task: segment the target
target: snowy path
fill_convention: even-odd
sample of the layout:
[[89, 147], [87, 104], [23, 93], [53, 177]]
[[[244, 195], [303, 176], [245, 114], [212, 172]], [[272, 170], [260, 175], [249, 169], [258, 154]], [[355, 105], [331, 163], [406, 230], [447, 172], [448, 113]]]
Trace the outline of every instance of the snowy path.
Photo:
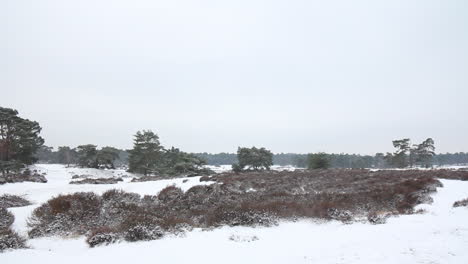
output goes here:
[[[38, 260], [45, 263], [151, 263], [373, 263], [468, 263], [468, 208], [452, 208], [453, 202], [468, 197], [468, 182], [443, 180], [444, 187], [438, 189], [438, 193], [434, 195], [434, 203], [430, 205], [421, 205], [427, 212], [423, 214], [397, 217], [389, 219], [388, 223], [383, 225], [373, 225], [361, 223], [346, 225], [337, 222], [321, 223], [310, 221], [302, 221], [294, 223], [282, 223], [278, 226], [269, 228], [226, 227], [210, 231], [195, 230], [182, 237], [166, 237], [160, 240], [147, 242], [124, 243], [90, 249], [81, 237], [71, 239], [49, 238], [34, 239], [29, 241], [32, 249], [12, 251], [0, 254], [0, 263], [31, 263]], [[62, 180], [65, 173], [60, 167], [49, 171], [50, 186], [33, 184], [17, 184], [0, 186], [0, 194], [5, 193], [27, 194], [27, 198], [41, 203], [57, 193], [91, 190], [99, 192], [115, 187], [144, 194], [153, 194], [173, 182], [185, 189], [197, 183], [198, 179], [191, 178], [188, 182], [182, 184], [182, 179], [173, 181], [161, 181], [149, 183], [125, 183], [115, 186], [70, 186], [67, 180]], [[25, 232], [25, 220], [32, 208], [17, 208], [12, 210], [17, 218], [14, 227]]]

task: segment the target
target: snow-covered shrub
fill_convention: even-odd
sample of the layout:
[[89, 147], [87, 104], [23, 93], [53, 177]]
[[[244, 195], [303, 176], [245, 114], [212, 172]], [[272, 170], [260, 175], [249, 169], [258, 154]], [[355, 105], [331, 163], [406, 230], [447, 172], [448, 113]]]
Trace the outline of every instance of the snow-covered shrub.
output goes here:
[[3, 207], [3, 208], [20, 207], [30, 205], [31, 203], [27, 200], [19, 196], [15, 195], [10, 195], [7, 194], [0, 196], [0, 208]]
[[466, 199], [458, 201], [456, 201], [453, 205], [453, 207], [468, 207], [468, 198], [466, 198]]
[[162, 237], [164, 235], [163, 230], [159, 227], [155, 225], [145, 225], [144, 223], [132, 227], [127, 230], [125, 236], [125, 240], [133, 242], [133, 241], [152, 240], [158, 239]]
[[11, 249], [26, 248], [26, 240], [15, 232], [11, 230], [11, 226], [14, 221], [14, 216], [8, 210], [4, 208], [0, 208], [0, 252], [1, 252], [7, 249]]
[[167, 186], [167, 187], [160, 191], [158, 195], [158, 199], [162, 201], [167, 202], [173, 201], [183, 196], [184, 194], [184, 193], [180, 188], [173, 186]]
[[81, 192], [73, 194], [57, 196], [34, 210], [28, 224], [31, 229], [29, 232], [29, 237], [35, 237], [47, 235], [83, 234], [95, 227], [102, 226], [101, 222], [104, 218], [100, 218], [101, 206], [101, 197], [91, 192]]
[[370, 224], [385, 224], [387, 220], [391, 215], [389, 212], [372, 212], [368, 214], [367, 218]]
[[90, 247], [93, 247], [101, 245], [108, 245], [112, 243], [118, 242], [121, 238], [120, 234], [116, 233], [116, 230], [108, 227], [102, 227], [94, 230], [87, 236], [87, 240], [86, 241]]
[[83, 178], [85, 179], [71, 181], [69, 184], [116, 184], [123, 181], [123, 179], [121, 178]]
[[13, 249], [26, 248], [26, 240], [10, 229], [9, 228], [7, 229], [0, 229], [0, 252], [1, 252], [8, 249]]
[[13, 223], [14, 222], [14, 218], [13, 214], [9, 212], [6, 208], [0, 208], [0, 230], [9, 228]]
[[[87, 234], [90, 246], [112, 243], [120, 239], [130, 241], [157, 239], [168, 233], [177, 234], [193, 228], [210, 228], [224, 225], [235, 226], [268, 226], [276, 224], [279, 219], [293, 220], [303, 218], [335, 219], [347, 223], [358, 217], [367, 217], [370, 223], [383, 223], [387, 216], [376, 212], [386, 212], [390, 214], [413, 213], [415, 205], [430, 201], [429, 196], [441, 183], [435, 179], [433, 172], [419, 171], [380, 171], [374, 172], [367, 170], [314, 170], [316, 171], [276, 172], [224, 173], [210, 176], [209, 180], [217, 183], [207, 186], [194, 186], [184, 193], [180, 188], [173, 186], [167, 187], [157, 194], [143, 196], [118, 190], [110, 190], [100, 196], [92, 193], [79, 193], [57, 196], [34, 210], [30, 222], [30, 237], [49, 235]], [[95, 232], [102, 226], [108, 227], [107, 231]]]

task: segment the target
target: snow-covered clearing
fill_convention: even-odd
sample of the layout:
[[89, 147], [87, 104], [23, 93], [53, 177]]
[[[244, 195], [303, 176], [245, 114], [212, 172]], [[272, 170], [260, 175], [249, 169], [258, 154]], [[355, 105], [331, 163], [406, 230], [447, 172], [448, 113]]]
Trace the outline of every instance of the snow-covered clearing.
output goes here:
[[[0, 254], [0, 263], [87, 263], [261, 263], [468, 263], [468, 208], [452, 208], [454, 202], [468, 197], [468, 182], [449, 180], [440, 180], [444, 185], [433, 197], [435, 202], [430, 205], [420, 205], [419, 208], [425, 209], [427, 213], [390, 218], [385, 225], [372, 225], [365, 223], [343, 224], [339, 222], [330, 222], [322, 223], [306, 220], [295, 222], [284, 222], [277, 226], [268, 228], [234, 227], [225, 227], [208, 231], [197, 229], [180, 237], [168, 236], [162, 239], [148, 242], [121, 243], [89, 249], [84, 237], [65, 238], [57, 237], [34, 239], [27, 241], [32, 249], [14, 250]], [[48, 183], [19, 183], [0, 186], [0, 193], [23, 195], [35, 205], [18, 208], [9, 208], [16, 216], [14, 228], [22, 234], [26, 233], [26, 220], [32, 210], [55, 195], [80, 191], [93, 191], [99, 193], [114, 188], [141, 194], [155, 194], [166, 186], [174, 184], [185, 190], [200, 183], [198, 177], [151, 182], [131, 183], [126, 179], [121, 183], [109, 185], [72, 185], [68, 184], [74, 174], [87, 174], [79, 169], [68, 169], [58, 165], [38, 165], [47, 172]], [[88, 174], [99, 175], [105, 173], [110, 176], [126, 172], [89, 170]]]

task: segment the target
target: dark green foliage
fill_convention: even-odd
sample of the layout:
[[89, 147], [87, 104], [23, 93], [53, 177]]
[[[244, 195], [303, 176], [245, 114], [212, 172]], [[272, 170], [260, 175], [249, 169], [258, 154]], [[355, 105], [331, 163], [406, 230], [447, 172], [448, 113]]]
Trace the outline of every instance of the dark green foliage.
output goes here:
[[263, 148], [258, 148], [254, 147], [250, 148], [243, 148], [239, 147], [237, 153], [237, 157], [239, 162], [238, 165], [242, 171], [247, 167], [247, 169], [254, 170], [261, 170], [265, 169], [268, 171], [273, 164], [273, 155], [270, 151]]
[[150, 174], [167, 175], [182, 175], [205, 174], [212, 174], [210, 170], [203, 168], [206, 163], [203, 159], [193, 154], [190, 154], [173, 147], [167, 150], [162, 146], [160, 145], [159, 138], [156, 134], [151, 131], [138, 131], [135, 136], [133, 149], [129, 151], [129, 171], [144, 174], [145, 176]]
[[330, 159], [328, 154], [324, 153], [317, 153], [315, 154], [309, 154], [308, 161], [308, 169], [326, 169], [330, 168]]
[[393, 155], [392, 159], [392, 163], [395, 167], [399, 168], [403, 168], [408, 166], [410, 164], [410, 160], [408, 155], [410, 151], [410, 139], [406, 138], [407, 139], [396, 140], [392, 141], [393, 145], [396, 149], [395, 153]]
[[237, 163], [235, 163], [231, 165], [232, 169], [232, 171], [236, 173], [240, 173], [242, 170], [241, 166]]
[[415, 156], [414, 159], [416, 163], [423, 166], [427, 168], [432, 166], [433, 160], [434, 155], [435, 157], [435, 152], [434, 141], [432, 138], [428, 138], [420, 144], [415, 146], [414, 150], [412, 151]]
[[35, 155], [36, 159], [37, 157], [38, 162], [45, 163], [55, 163], [55, 161], [57, 158], [57, 153], [53, 151], [53, 147], [42, 145], [37, 151]]
[[98, 151], [97, 156], [98, 167], [111, 168], [115, 168], [114, 165], [114, 161], [118, 159], [119, 157], [119, 150], [115, 148], [111, 147], [103, 147], [102, 149]]
[[198, 157], [193, 154], [191, 154], [181, 151], [177, 148], [172, 147], [171, 149], [165, 150], [162, 156], [162, 165], [160, 169], [162, 171], [166, 174], [178, 174], [195, 173], [199, 171], [206, 163], [204, 160]]
[[43, 138], [39, 136], [41, 128], [37, 122], [22, 118], [18, 116], [18, 111], [13, 109], [0, 107], [0, 169], [3, 174], [7, 173], [12, 170], [17, 170], [23, 166], [23, 164], [32, 164], [37, 160], [35, 154], [44, 142]]
[[428, 138], [420, 144], [414, 144], [413, 147], [410, 147], [411, 143], [409, 138], [393, 141], [393, 146], [398, 149], [393, 154], [387, 153], [385, 160], [394, 167], [400, 168], [404, 168], [409, 166], [412, 167], [415, 165], [419, 165], [421, 166], [428, 167], [432, 166], [434, 160], [435, 154], [434, 140], [432, 138]]
[[[78, 165], [82, 167], [95, 168], [115, 168], [114, 161], [119, 158], [119, 150], [115, 148], [111, 147], [105, 147], [97, 151], [97, 146], [89, 144], [87, 145], [81, 145], [76, 148], [76, 152], [78, 159]], [[59, 152], [62, 151], [63, 153], [63, 164], [70, 164], [66, 162], [71, 160], [74, 152], [67, 147], [60, 149], [59, 147]]]
[[139, 173], [146, 175], [157, 172], [158, 168], [161, 162], [161, 158], [163, 154], [163, 148], [159, 142], [159, 138], [156, 134], [151, 131], [138, 131], [134, 137], [134, 145], [133, 149], [129, 151], [129, 171]]
[[81, 145], [76, 148], [78, 157], [78, 165], [82, 167], [93, 168], [98, 168], [98, 164], [97, 155], [98, 154], [97, 147], [96, 145], [88, 144], [86, 145]]
[[71, 148], [67, 146], [60, 146], [59, 148], [58, 146], [57, 156], [56, 154], [57, 163], [64, 164], [68, 165], [76, 163], [78, 160], [78, 154], [76, 150]]
[[231, 165], [238, 162], [237, 158], [237, 154], [233, 153], [220, 153], [214, 154], [208, 153], [204, 152], [206, 153], [194, 153], [196, 156], [204, 160], [210, 165]]

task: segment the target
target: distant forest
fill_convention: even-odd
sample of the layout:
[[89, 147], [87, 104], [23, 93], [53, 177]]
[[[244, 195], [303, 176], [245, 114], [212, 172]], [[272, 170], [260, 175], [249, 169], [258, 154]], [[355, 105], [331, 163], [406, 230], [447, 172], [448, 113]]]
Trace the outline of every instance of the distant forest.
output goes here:
[[[330, 161], [331, 168], [380, 168], [391, 167], [383, 157], [381, 153], [374, 156], [369, 155], [347, 154], [328, 154]], [[273, 154], [273, 161], [274, 165], [279, 165], [283, 166], [290, 165], [303, 168], [307, 167], [308, 157], [309, 154], [281, 153], [279, 154]], [[461, 153], [454, 153], [436, 154], [433, 158], [433, 164], [437, 166], [448, 165], [455, 165], [468, 164], [468, 153], [459, 152]], [[207, 164], [212, 165], [231, 165], [237, 162], [237, 154], [233, 153], [220, 153], [216, 154], [204, 153], [193, 153], [197, 156], [207, 161]]]
[[[347, 154], [328, 154], [331, 168], [383, 168], [392, 167], [385, 159], [382, 154], [377, 154], [374, 156], [369, 155]], [[297, 167], [306, 168], [308, 161], [308, 154], [282, 153], [277, 154], [273, 154], [273, 164], [284, 166], [289, 165]], [[209, 153], [192, 153], [196, 156], [206, 161], [208, 165], [231, 165], [238, 162], [237, 155], [236, 153], [219, 153], [215, 154]], [[436, 154], [433, 158], [433, 164], [437, 166], [448, 165], [455, 165], [468, 164], [468, 153], [461, 153], [454, 153]], [[46, 163], [64, 163], [64, 159], [59, 151], [54, 151], [52, 148], [43, 146], [36, 154], [39, 162]], [[118, 157], [114, 163], [116, 167], [128, 165], [128, 152], [125, 150], [118, 150]]]

